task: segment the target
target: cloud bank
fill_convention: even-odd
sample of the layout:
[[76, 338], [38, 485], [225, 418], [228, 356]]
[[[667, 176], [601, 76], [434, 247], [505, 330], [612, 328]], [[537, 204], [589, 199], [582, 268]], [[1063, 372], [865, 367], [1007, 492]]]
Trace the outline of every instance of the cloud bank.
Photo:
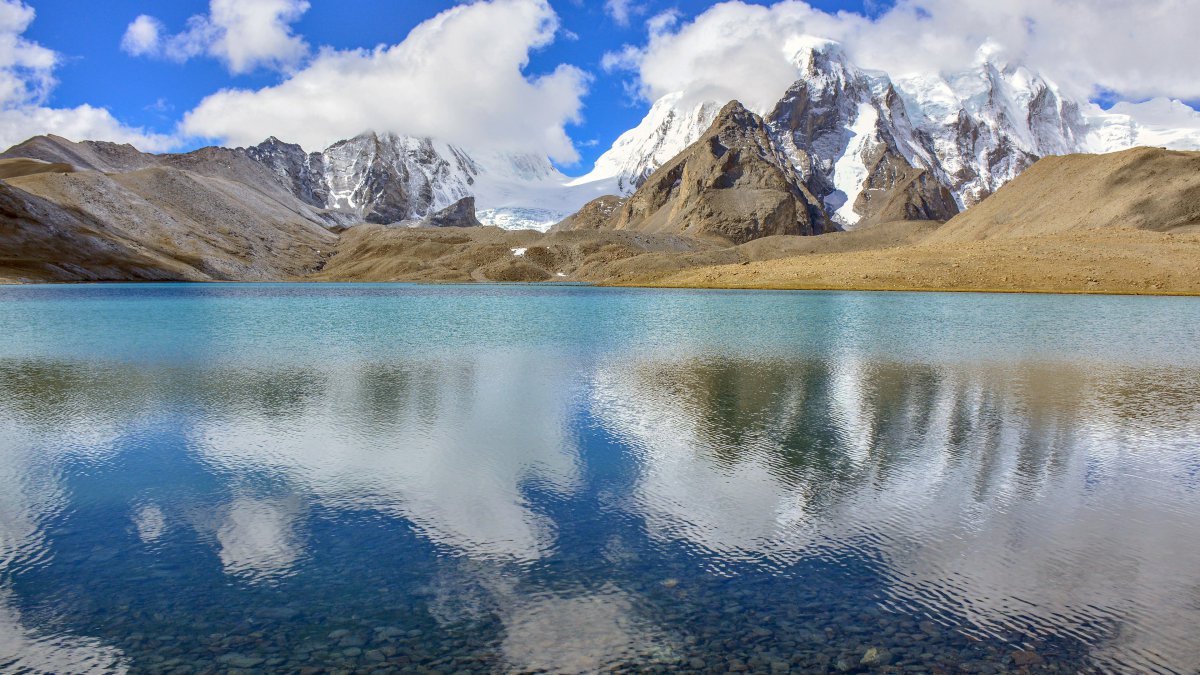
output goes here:
[[183, 118], [181, 129], [184, 133], [235, 145], [248, 145], [273, 135], [314, 150], [369, 130], [435, 137], [474, 148], [492, 148], [544, 153], [556, 160], [570, 162], [579, 157], [564, 127], [578, 119], [589, 76], [574, 66], [561, 65], [547, 75], [529, 76], [524, 73], [531, 51], [552, 43], [558, 29], [558, 18], [546, 0], [491, 0], [452, 8], [419, 25], [401, 43], [368, 50], [321, 50], [309, 63], [274, 86], [258, 90], [225, 90], [209, 96]]
[[0, 147], [6, 148], [38, 134], [57, 134], [74, 140], [100, 139], [133, 144], [144, 150], [155, 151], [169, 149], [174, 143], [169, 137], [124, 126], [105, 109], [86, 105], [73, 108], [47, 108], [46, 103], [57, 83], [54, 72], [61, 60], [57, 53], [22, 37], [36, 16], [34, 9], [20, 0], [0, 0]]
[[130, 55], [156, 57], [182, 62], [204, 55], [219, 59], [232, 74], [243, 74], [262, 68], [289, 70], [301, 62], [310, 50], [307, 42], [293, 33], [291, 25], [300, 19], [310, 6], [308, 0], [210, 0], [209, 14], [190, 17], [185, 30], [173, 35], [164, 35], [165, 28], [160, 20], [148, 15], [138, 16], [128, 27], [121, 44], [123, 50]]
[[1117, 93], [1120, 98], [1141, 99], [1158, 96], [1188, 99], [1200, 98], [1200, 41], [1194, 40], [1193, 27], [1200, 24], [1200, 3], [1184, 0], [1145, 0], [1136, 4], [1115, 0], [1010, 0], [999, 4], [990, 0], [901, 0], [875, 19], [851, 12], [826, 13], [796, 0], [784, 0], [766, 8], [737, 1], [716, 5], [691, 21], [679, 24], [663, 16], [649, 20], [647, 43], [608, 54], [605, 67], [634, 71], [641, 94], [651, 100], [667, 93], [685, 91], [698, 98], [721, 100], [736, 98], [760, 110], [769, 105], [793, 82], [795, 74], [789, 63], [797, 36], [809, 34], [842, 42], [856, 64], [900, 76], [919, 72], [960, 70], [970, 65], [982, 46], [999, 47], [1003, 56], [1036, 68], [1075, 98], [1087, 98], [1103, 90]]

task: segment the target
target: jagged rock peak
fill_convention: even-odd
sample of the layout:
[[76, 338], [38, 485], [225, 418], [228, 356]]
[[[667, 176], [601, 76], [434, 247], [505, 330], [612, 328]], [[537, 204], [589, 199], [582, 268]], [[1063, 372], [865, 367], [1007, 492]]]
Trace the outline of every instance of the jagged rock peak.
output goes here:
[[746, 108], [737, 99], [729, 102], [719, 111], [710, 128], [709, 134], [722, 132], [727, 130], [734, 129], [763, 128], [762, 118]]
[[417, 222], [414, 226], [443, 228], [450, 227], [482, 227], [482, 223], [477, 219], [475, 197], [465, 197], [444, 209], [429, 215]]
[[834, 41], [803, 35], [788, 46], [795, 49], [791, 60], [797, 71], [798, 79], [819, 79], [848, 81], [858, 74], [858, 69], [851, 65], [841, 44]]
[[306, 154], [303, 149], [299, 144], [283, 141], [277, 137], [272, 135], [257, 145], [246, 149], [250, 150], [267, 151], [277, 149], [281, 149], [294, 152], [300, 152]]
[[762, 119], [734, 100], [723, 107], [703, 136], [674, 159], [655, 171], [618, 211], [611, 224], [616, 229], [683, 234], [722, 239], [735, 243], [778, 234], [812, 234], [825, 231], [828, 222], [814, 197], [807, 189], [787, 160], [775, 150]]

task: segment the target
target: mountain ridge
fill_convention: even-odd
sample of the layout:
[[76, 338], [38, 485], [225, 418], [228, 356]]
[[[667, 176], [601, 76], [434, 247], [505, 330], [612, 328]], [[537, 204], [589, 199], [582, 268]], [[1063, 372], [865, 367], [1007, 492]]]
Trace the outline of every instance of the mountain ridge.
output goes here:
[[[983, 48], [972, 65], [959, 71], [910, 74], [899, 77], [856, 67], [839, 43], [806, 36], [796, 41], [792, 60], [797, 77], [769, 109], [753, 111], [763, 116], [774, 142], [841, 228], [877, 220], [885, 206], [895, 215], [943, 220], [981, 201], [1044, 156], [1084, 152], [1109, 152], [1157, 142], [1176, 149], [1200, 148], [1200, 113], [1177, 103], [1121, 104], [1106, 112], [1065, 97], [1053, 83], [1025, 66], [1004, 61]], [[621, 135], [584, 176], [567, 178], [544, 156], [467, 149], [435, 139], [369, 131], [315, 152], [273, 137], [248, 148], [206, 148], [183, 154], [149, 155], [127, 145], [43, 136], [16, 145], [0, 157], [23, 157], [112, 173], [165, 164], [203, 173], [261, 180], [247, 162], [257, 164], [294, 197], [317, 210], [335, 228], [362, 221], [383, 224], [419, 219], [469, 196], [476, 198], [480, 222], [510, 229], [548, 229], [600, 196], [630, 197], [651, 175], [702, 136], [726, 101], [703, 100], [681, 90], [658, 98], [640, 124]], [[880, 196], [903, 184], [910, 197], [893, 203]], [[950, 192], [954, 208], [938, 193], [937, 184]]]

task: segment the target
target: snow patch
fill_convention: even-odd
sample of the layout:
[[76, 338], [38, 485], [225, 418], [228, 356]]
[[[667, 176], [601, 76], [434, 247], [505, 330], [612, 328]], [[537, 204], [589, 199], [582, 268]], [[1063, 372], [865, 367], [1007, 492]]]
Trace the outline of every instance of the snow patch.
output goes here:
[[526, 253], [528, 249], [527, 247], [518, 247], [511, 249], [512, 255], [516, 257], [523, 257]]
[[[842, 224], [849, 227], [857, 224], [861, 218], [854, 210], [854, 206], [864, 188], [868, 175], [868, 170], [865, 163], [865, 155], [869, 151], [876, 132], [879, 116], [875, 108], [868, 103], [861, 103], [856, 118], [849, 129], [850, 141], [845, 151], [835, 164], [833, 179], [836, 191], [845, 197], [845, 202], [837, 206], [833, 216]], [[828, 202], [832, 208], [837, 202]]]

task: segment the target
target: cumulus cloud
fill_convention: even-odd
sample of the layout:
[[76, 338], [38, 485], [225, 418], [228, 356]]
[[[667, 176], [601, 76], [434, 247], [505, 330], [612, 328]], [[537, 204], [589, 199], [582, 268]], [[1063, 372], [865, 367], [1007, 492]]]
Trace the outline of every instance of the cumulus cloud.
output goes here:
[[691, 22], [679, 23], [670, 17], [650, 22], [648, 43], [642, 47], [628, 47], [605, 57], [603, 64], [608, 69], [627, 68], [637, 72], [644, 96], [652, 100], [668, 93], [682, 91], [695, 100], [741, 100], [745, 105], [761, 112], [770, 107], [796, 78], [795, 68], [790, 64], [789, 41], [804, 34], [832, 32], [844, 19], [821, 12], [802, 2], [783, 2], [770, 7], [731, 2], [714, 6]]
[[53, 74], [61, 59], [57, 53], [22, 37], [35, 18], [34, 10], [20, 0], [0, 0], [0, 147], [6, 148], [38, 134], [56, 134], [76, 140], [100, 139], [133, 144], [145, 150], [161, 150], [172, 146], [172, 141], [167, 137], [127, 127], [115, 119], [107, 110], [87, 105], [71, 108], [52, 108], [45, 105], [57, 82]]
[[368, 50], [322, 50], [302, 69], [286, 77], [280, 84], [258, 90], [225, 90], [209, 96], [183, 118], [183, 132], [236, 145], [257, 143], [271, 134], [314, 150], [368, 130], [388, 131], [417, 136], [431, 136], [474, 148], [491, 148], [543, 152], [561, 162], [575, 161], [578, 156], [564, 127], [578, 118], [588, 81], [586, 73], [564, 64], [548, 74], [530, 77], [524, 73], [531, 51], [552, 43], [558, 27], [558, 18], [545, 0], [492, 0], [454, 7], [419, 25], [399, 44]]
[[913, 67], [933, 65], [945, 67], [969, 57], [979, 45], [989, 39], [1003, 46], [1010, 57], [1035, 66], [1075, 93], [1090, 94], [1105, 88], [1128, 98], [1163, 96], [1190, 98], [1200, 97], [1200, 72], [1193, 66], [1200, 58], [1200, 44], [1195, 40], [1194, 27], [1200, 24], [1200, 4], [1189, 0], [1142, 0], [1134, 4], [1120, 0], [1011, 0], [1001, 3], [978, 0], [904, 0], [873, 23], [856, 22], [850, 42], [865, 62], [879, 68], [893, 61]]
[[148, 15], [139, 15], [128, 27], [121, 43], [122, 50], [131, 55], [138, 56], [155, 54], [160, 48], [162, 25], [160, 21]]
[[827, 13], [797, 0], [784, 0], [768, 7], [729, 2], [714, 6], [688, 23], [661, 22], [651, 26], [646, 44], [614, 52], [604, 62], [609, 67], [634, 70], [643, 95], [652, 99], [675, 90], [715, 100], [737, 98], [760, 111], [771, 104], [795, 78], [790, 63], [797, 37], [806, 34], [841, 41], [857, 64], [899, 76], [917, 72], [958, 70], [969, 66], [983, 45], [999, 48], [1004, 57], [1029, 65], [1058, 83], [1068, 93], [1081, 99], [1103, 89], [1131, 99], [1165, 96], [1188, 99], [1200, 97], [1200, 71], [1193, 66], [1200, 58], [1200, 42], [1194, 41], [1193, 27], [1200, 24], [1200, 4], [1189, 0], [1146, 0], [1134, 4], [1119, 0], [1010, 0], [1001, 4], [990, 0], [900, 0], [889, 9], [870, 17], [850, 12]]
[[301, 37], [294, 34], [291, 25], [300, 19], [310, 6], [308, 0], [210, 0], [209, 14], [190, 17], [185, 30], [177, 34], [164, 36], [163, 24], [156, 18], [146, 15], [139, 16], [129, 25], [122, 41], [122, 49], [133, 56], [155, 56], [181, 62], [204, 55], [221, 60], [232, 74], [243, 74], [261, 67], [282, 70], [294, 68], [309, 53], [309, 46]]

